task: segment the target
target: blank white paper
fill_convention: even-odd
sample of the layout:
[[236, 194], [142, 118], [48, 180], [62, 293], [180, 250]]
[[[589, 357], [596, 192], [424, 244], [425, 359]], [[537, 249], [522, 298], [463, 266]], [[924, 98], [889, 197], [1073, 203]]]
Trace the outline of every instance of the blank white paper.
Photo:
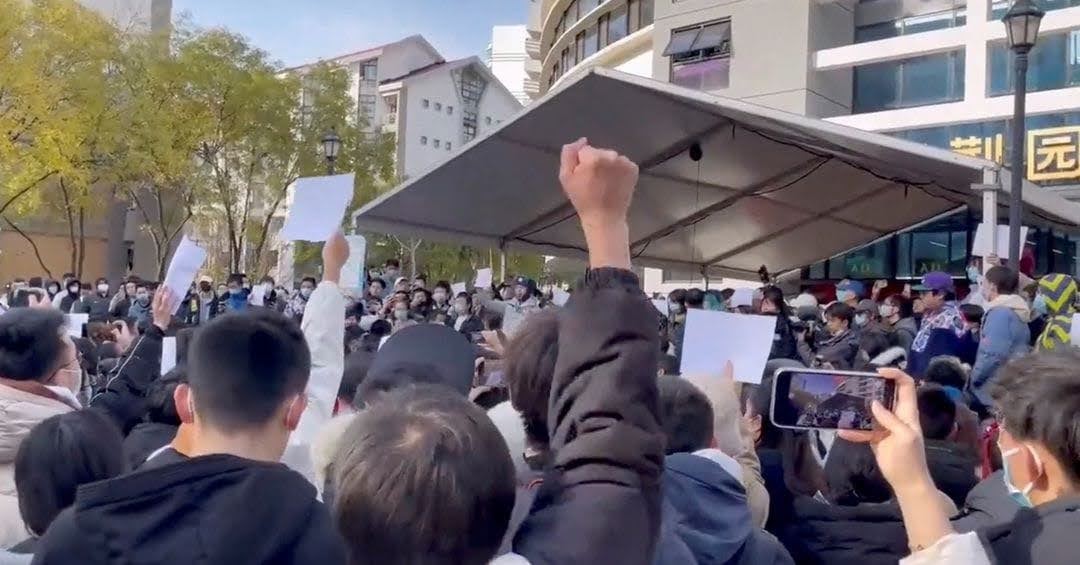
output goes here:
[[292, 200], [285, 223], [280, 231], [279, 236], [283, 241], [295, 241], [324, 242], [339, 228], [347, 208], [352, 199], [354, 190], [354, 173], [339, 175], [301, 178], [294, 183]]
[[[984, 257], [992, 254], [992, 244], [995, 242], [990, 239], [990, 230], [986, 230], [986, 224], [979, 222], [976, 232], [975, 237], [972, 243], [972, 256]], [[1009, 225], [997, 225], [995, 234], [996, 240], [996, 254], [1000, 259], [1010, 259], [1009, 240]], [[1024, 247], [1029, 229], [1028, 227], [1022, 226], [1020, 232], [1021, 250]]]
[[475, 288], [480, 289], [489, 289], [492, 283], [493, 273], [491, 268], [484, 268], [476, 270], [476, 275]]
[[76, 338], [82, 337], [83, 328], [89, 321], [89, 314], [85, 313], [72, 313], [65, 315], [67, 332], [71, 337]]
[[177, 337], [170, 336], [162, 339], [161, 375], [163, 375], [175, 367], [177, 363]]
[[185, 235], [174, 253], [165, 278], [164, 285], [172, 291], [174, 303], [171, 310], [174, 315], [178, 309], [197, 273], [204, 263], [208, 253]]
[[733, 364], [736, 381], [760, 384], [772, 345], [776, 327], [776, 318], [772, 316], [749, 315], [690, 309], [687, 314], [682, 350], [681, 373], [685, 375], [722, 375], [725, 363], [729, 361]]

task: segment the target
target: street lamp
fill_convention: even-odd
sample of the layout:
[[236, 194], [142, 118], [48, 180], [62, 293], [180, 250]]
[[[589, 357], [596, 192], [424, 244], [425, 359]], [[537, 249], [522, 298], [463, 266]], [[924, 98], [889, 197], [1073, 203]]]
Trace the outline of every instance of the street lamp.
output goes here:
[[334, 163], [340, 151], [342, 143], [340, 138], [332, 127], [331, 130], [325, 134], [321, 140], [322, 148], [322, 152], [327, 162], [327, 167], [328, 175], [334, 175]]
[[1023, 163], [1025, 150], [1025, 127], [1026, 81], [1029, 53], [1034, 47], [1037, 41], [1040, 24], [1044, 13], [1032, 0], [1016, 0], [1002, 19], [1005, 24], [1009, 46], [1014, 53], [1014, 106], [1012, 139], [1011, 180], [1009, 215], [1009, 249], [1011, 266], [1019, 272], [1021, 248], [1020, 233], [1022, 221], [1022, 187], [1025, 176]]

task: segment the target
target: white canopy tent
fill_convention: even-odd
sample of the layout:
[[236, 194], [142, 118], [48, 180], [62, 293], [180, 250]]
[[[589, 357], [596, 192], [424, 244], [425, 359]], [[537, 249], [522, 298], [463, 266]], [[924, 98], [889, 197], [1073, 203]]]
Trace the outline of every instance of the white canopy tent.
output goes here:
[[[640, 165], [641, 177], [630, 214], [632, 250], [637, 265], [707, 272], [723, 276], [752, 277], [762, 264], [776, 274], [822, 260], [966, 206], [981, 206], [982, 198], [973, 185], [994, 184], [1008, 188], [1008, 173], [993, 162], [613, 71], [594, 69], [568, 82], [493, 131], [466, 146], [443, 163], [363, 207], [355, 216], [360, 229], [469, 245], [571, 257], [585, 257], [585, 240], [572, 208], [562, 194], [557, 175], [561, 145], [584, 135], [593, 145], [617, 149]], [[1026, 223], [1072, 230], [1080, 223], [1080, 206], [1031, 183], [1025, 184]], [[701, 160], [692, 160], [690, 148], [701, 146]]]

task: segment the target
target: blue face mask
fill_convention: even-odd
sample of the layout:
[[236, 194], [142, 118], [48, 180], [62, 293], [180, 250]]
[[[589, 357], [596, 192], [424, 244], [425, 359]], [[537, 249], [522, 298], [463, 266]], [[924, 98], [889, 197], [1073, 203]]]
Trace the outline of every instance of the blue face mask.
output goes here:
[[1041, 315], [1046, 316], [1048, 313], [1046, 298], [1043, 294], [1037, 294], [1033, 301], [1032, 308]]
[[1041, 475], [1042, 469], [1042, 465], [1041, 461], [1036, 453], [1026, 446], [1018, 447], [1007, 450], [1003, 449], [999, 442], [998, 447], [1002, 457], [1003, 475], [1003, 479], [1010, 498], [1022, 508], [1031, 508], [1034, 506], [1029, 496], [1030, 491], [1034, 488], [1034, 480], [1020, 490], [1013, 485], [1011, 475], [1009, 469], [1009, 458], [1021, 452], [1022, 449], [1027, 449], [1032, 454]]
[[982, 275], [978, 267], [974, 266], [969, 266], [966, 271], [968, 280], [972, 283], [977, 284], [981, 281]]

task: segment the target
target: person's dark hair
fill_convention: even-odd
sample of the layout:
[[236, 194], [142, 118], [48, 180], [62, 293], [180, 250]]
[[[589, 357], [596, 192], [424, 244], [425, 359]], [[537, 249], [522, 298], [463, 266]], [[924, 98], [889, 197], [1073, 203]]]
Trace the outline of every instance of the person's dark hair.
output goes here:
[[65, 346], [63, 330], [66, 318], [57, 310], [30, 308], [14, 308], [0, 317], [0, 377], [20, 381], [32, 380], [41, 381], [50, 378], [55, 371], [68, 360], [63, 358]]
[[375, 350], [364, 348], [348, 354], [345, 358], [343, 376], [338, 392], [337, 397], [351, 405], [354, 403], [358, 388], [365, 380], [376, 353]]
[[958, 358], [951, 356], [938, 356], [931, 359], [925, 372], [923, 377], [925, 382], [932, 383], [945, 387], [952, 387], [959, 390], [964, 390], [967, 382], [967, 376], [961, 362]]
[[145, 402], [147, 410], [146, 415], [146, 421], [150, 422], [178, 426], [182, 423], [176, 408], [174, 397], [174, 393], [177, 387], [188, 382], [186, 366], [178, 365], [161, 377], [153, 381], [147, 389]]
[[74, 503], [78, 488], [83, 485], [116, 477], [125, 471], [121, 433], [109, 419], [95, 410], [79, 410], [51, 417], [36, 425], [19, 446], [14, 463], [14, 479], [18, 496], [19, 512], [31, 535], [42, 536], [60, 512]]
[[498, 331], [502, 329], [503, 319], [503, 314], [492, 309], [484, 308], [481, 312], [481, 319], [486, 330], [491, 331]]
[[1019, 287], [1019, 276], [1017, 272], [1007, 267], [1001, 266], [990, 267], [984, 277], [986, 281], [993, 284], [997, 289], [1000, 294], [1015, 294]]
[[955, 430], [957, 411], [957, 406], [942, 387], [934, 385], [926, 385], [919, 388], [917, 395], [917, 401], [919, 413], [919, 418], [924, 438], [935, 440], [946, 440]]
[[1001, 368], [990, 382], [989, 389], [1002, 427], [1018, 440], [1037, 442], [1046, 448], [1060, 464], [1074, 485], [1080, 485], [1080, 352], [1073, 348], [1062, 348], [1053, 352], [1040, 352], [1014, 358]]
[[826, 318], [836, 318], [848, 322], [849, 326], [852, 322], [854, 317], [854, 310], [849, 306], [841, 302], [835, 302], [826, 307], [824, 314]]
[[458, 299], [465, 299], [468, 306], [471, 308], [473, 304], [473, 300], [471, 295], [467, 292], [460, 292], [453, 298]]
[[959, 306], [959, 311], [964, 320], [968, 323], [981, 323], [983, 317], [985, 313], [984, 307], [974, 304], [963, 304]]
[[434, 289], [443, 289], [446, 293], [448, 297], [451, 295], [451, 286], [449, 282], [444, 280], [440, 280], [435, 284]]
[[384, 268], [391, 267], [398, 269], [400, 269], [400, 261], [391, 257], [384, 262]]
[[714, 431], [714, 416], [712, 407], [708, 399], [697, 387], [680, 377], [664, 376], [657, 380], [660, 406], [660, 422], [666, 438], [666, 453], [669, 455], [677, 453], [691, 453], [708, 447], [712, 444]]
[[373, 322], [369, 334], [380, 337], [388, 335], [392, 332], [392, 326], [390, 322], [381, 319]]
[[311, 356], [303, 334], [295, 323], [274, 310], [259, 308], [221, 316], [211, 321], [195, 335], [188, 354], [188, 373], [196, 410], [205, 422], [228, 429], [244, 429], [262, 425], [270, 419], [287, 398], [304, 392], [311, 368]]
[[317, 287], [318, 285], [318, 281], [313, 277], [307, 276], [309, 277], [303, 277], [301, 280], [301, 284], [305, 282], [309, 282], [313, 285]]
[[411, 297], [412, 293], [408, 291], [395, 291], [392, 296], [392, 301], [397, 301], [402, 300], [409, 301]]
[[95, 344], [99, 345], [106, 342], [110, 342], [114, 341], [113, 331], [114, 327], [110, 324], [107, 324], [103, 322], [90, 322], [86, 327], [87, 335]]
[[668, 301], [672, 303], [676, 303], [685, 305], [687, 291], [684, 289], [676, 289], [670, 293], [668, 297]]
[[790, 318], [792, 314], [789, 306], [785, 300], [783, 292], [780, 288], [774, 285], [767, 285], [762, 290], [762, 301], [767, 300], [778, 308], [778, 317]]
[[66, 272], [62, 275], [61, 279], [75, 279], [76, 277], [74, 273], [70, 272]]
[[334, 492], [333, 512], [339, 533], [346, 542], [351, 563], [378, 563], [382, 565], [485, 565], [495, 556], [507, 529], [515, 500], [515, 473], [507, 444], [484, 411], [447, 387], [423, 386], [397, 390], [362, 412], [348, 428], [332, 464]]
[[520, 331], [507, 344], [504, 356], [504, 379], [508, 387], [512, 406], [522, 415], [526, 436], [532, 442], [546, 446], [550, 440], [548, 432], [548, 416], [550, 393], [558, 352], [559, 317], [555, 310], [543, 310], [528, 317]]
[[413, 279], [414, 283], [416, 281], [422, 281], [427, 282], [427, 275], [423, 273], [421, 273], [416, 275]]
[[44, 288], [44, 281], [42, 277], [35, 276], [28, 279], [28, 287], [33, 288]]
[[373, 278], [369, 281], [369, 285], [373, 285], [377, 284], [383, 289], [387, 288], [386, 287], [386, 283], [380, 278]]
[[884, 302], [890, 302], [896, 305], [898, 309], [898, 313], [901, 319], [913, 317], [914, 313], [913, 308], [913, 301], [909, 299], [901, 294], [893, 294], [886, 298]]
[[705, 299], [705, 293], [700, 289], [694, 288], [686, 291], [685, 302], [687, 308], [696, 308], [698, 309], [703, 308]]
[[353, 402], [356, 409], [364, 409], [378, 402], [387, 394], [395, 390], [421, 385], [441, 385], [443, 381], [437, 368], [428, 363], [414, 362], [400, 362], [376, 371], [368, 370], [365, 379], [358, 385]]

